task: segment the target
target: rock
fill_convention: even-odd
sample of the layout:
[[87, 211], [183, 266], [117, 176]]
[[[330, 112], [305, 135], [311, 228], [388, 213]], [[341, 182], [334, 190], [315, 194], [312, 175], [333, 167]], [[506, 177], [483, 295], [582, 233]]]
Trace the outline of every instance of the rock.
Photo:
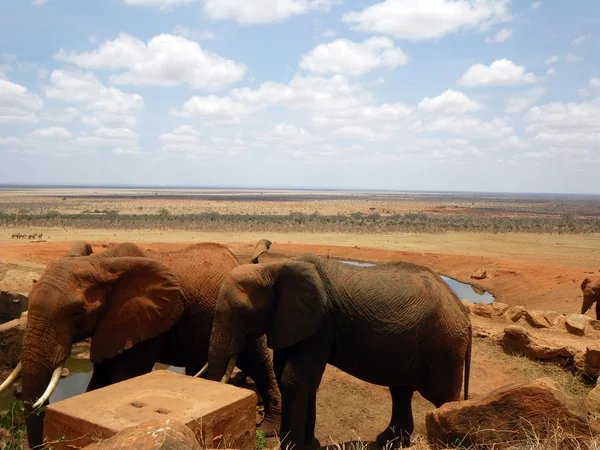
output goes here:
[[137, 426], [125, 429], [108, 439], [94, 443], [85, 447], [86, 450], [121, 450], [125, 449], [146, 450], [201, 450], [202, 448], [191, 430], [181, 422], [173, 420], [167, 420], [163, 421], [153, 420], [141, 424]]
[[[521, 443], [524, 447], [534, 439], [540, 439], [543, 448], [544, 441], [551, 439], [553, 444], [560, 439], [555, 448], [584, 448], [591, 438], [590, 426], [585, 409], [563, 391], [559, 384], [547, 378], [543, 378], [528, 382], [508, 385], [482, 396], [464, 401], [450, 402], [426, 414], [426, 424], [428, 440], [432, 446], [451, 446], [457, 442], [461, 442], [461, 448], [484, 446], [488, 448], [508, 448], [516, 442]], [[555, 433], [558, 426], [561, 430], [560, 434]]]
[[492, 305], [493, 311], [496, 316], [500, 316], [504, 314], [509, 308], [509, 305], [506, 304], [501, 302], [493, 302]]
[[600, 420], [600, 385], [598, 385], [589, 392], [586, 398], [585, 402], [588, 412], [593, 420], [598, 421]]
[[584, 367], [583, 369], [586, 374], [591, 376], [596, 377], [600, 376], [600, 343], [595, 343], [587, 346], [584, 358]]
[[70, 376], [70, 372], [68, 368], [64, 368], [62, 369], [61, 378], [65, 378]]
[[26, 327], [27, 319], [25, 318], [21, 318], [0, 325], [0, 377], [3, 381], [7, 375], [14, 369], [20, 360], [23, 335]]
[[472, 310], [475, 315], [483, 317], [490, 318], [493, 316], [493, 308], [490, 304], [482, 303], [475, 303]]
[[506, 318], [513, 322], [516, 322], [522, 318], [526, 313], [526, 309], [522, 306], [515, 306], [507, 309], [505, 313]]
[[600, 331], [600, 320], [591, 320], [589, 323], [590, 326], [595, 330]]
[[548, 328], [551, 326], [546, 319], [543, 312], [537, 311], [526, 311], [526, 319], [529, 324], [535, 328]]
[[485, 279], [487, 276], [487, 274], [485, 270], [481, 268], [479, 268], [472, 272], [471, 277], [471, 278], [476, 279]]
[[502, 340], [502, 345], [505, 349], [513, 353], [522, 354], [527, 357], [533, 359], [552, 360], [561, 364], [561, 365], [573, 360], [576, 351], [570, 347], [554, 343], [545, 342], [542, 340], [533, 336], [523, 327], [519, 325], [510, 325], [504, 329], [504, 336]]
[[583, 336], [586, 330], [586, 327], [591, 319], [587, 316], [580, 314], [572, 314], [567, 317], [567, 320], [565, 324], [568, 331], [573, 334]]
[[0, 282], [0, 291], [22, 293], [27, 296], [35, 282], [39, 279], [40, 275], [35, 272], [27, 272], [20, 270], [8, 270], [3, 278]]
[[549, 311], [544, 313], [544, 317], [548, 323], [552, 326], [553, 326], [557, 325], [561, 316], [562, 315], [554, 311]]

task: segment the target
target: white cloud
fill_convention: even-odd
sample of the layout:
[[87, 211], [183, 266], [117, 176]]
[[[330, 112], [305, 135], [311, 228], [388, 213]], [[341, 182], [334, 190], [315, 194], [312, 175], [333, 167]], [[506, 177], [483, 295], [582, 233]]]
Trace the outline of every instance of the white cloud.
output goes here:
[[28, 136], [32, 138], [39, 139], [67, 139], [72, 137], [72, 133], [62, 127], [50, 127], [42, 129], [37, 129], [30, 132]]
[[32, 3], [36, 6], [40, 6], [44, 5], [47, 1], [48, 0], [33, 0]]
[[372, 37], [360, 43], [354, 42], [347, 39], [339, 39], [326, 44], [320, 44], [310, 52], [302, 57], [299, 65], [302, 69], [321, 74], [332, 73], [340, 73], [359, 76], [377, 68], [393, 69], [408, 62], [408, 56], [400, 49], [394, 46], [393, 41], [385, 37]]
[[545, 132], [551, 134], [558, 134], [559, 130], [582, 131], [600, 131], [600, 122], [597, 117], [600, 117], [600, 101], [588, 101], [579, 103], [573, 102], [569, 103], [555, 102], [540, 106], [531, 108], [524, 117], [525, 122], [528, 123], [527, 131], [536, 132]]
[[67, 107], [61, 110], [45, 110], [42, 115], [42, 119], [47, 121], [54, 122], [72, 122], [81, 115], [81, 111], [79, 109], [72, 107]]
[[204, 0], [204, 14], [208, 17], [215, 20], [223, 20], [227, 19], [235, 21], [241, 24], [260, 24], [280, 22], [285, 20], [294, 15], [303, 14], [313, 10], [328, 11], [333, 4], [341, 3], [341, 0], [254, 0], [250, 1], [244, 0]]
[[572, 45], [578, 45], [586, 41], [591, 39], [591, 34], [586, 34], [588, 35], [580, 35], [577, 37], [572, 41]]
[[127, 148], [118, 147], [114, 148], [112, 153], [116, 155], [140, 155], [141, 153], [139, 148]]
[[177, 6], [178, 6], [195, 2], [197, 0], [124, 0], [124, 3], [128, 5], [141, 6], [147, 6], [158, 7], [161, 11], [170, 10]]
[[538, 1], [534, 1], [531, 6], [531, 10], [534, 11], [538, 9], [542, 6], [542, 1], [540, 0], [536, 0]]
[[163, 134], [159, 136], [159, 140], [162, 144], [162, 153], [166, 155], [192, 157], [196, 157], [202, 154], [210, 153], [212, 159], [215, 155], [230, 156], [236, 156], [252, 146], [243, 139], [237, 136], [225, 137], [211, 136], [204, 137], [192, 125], [184, 125], [173, 130], [172, 132]]
[[489, 86], [512, 85], [537, 83], [537, 78], [533, 73], [527, 72], [523, 66], [518, 66], [508, 59], [495, 60], [489, 67], [483, 64], [475, 64], [469, 68], [457, 82], [459, 85], [468, 86]]
[[125, 73], [111, 76], [111, 83], [118, 84], [174, 86], [187, 82], [192, 89], [217, 89], [234, 83], [242, 79], [247, 68], [242, 64], [206, 51], [196, 42], [183, 37], [166, 34], [155, 36], [146, 43], [125, 33], [120, 33], [116, 39], [102, 43], [97, 50], [77, 54], [73, 52], [67, 53], [62, 49], [55, 55], [55, 59], [69, 62], [86, 69], [118, 70], [127, 69]]
[[536, 87], [529, 90], [523, 91], [510, 96], [505, 100], [505, 111], [511, 113], [516, 113], [524, 110], [530, 107], [534, 104], [545, 95], [546, 89], [542, 87]]
[[443, 116], [423, 126], [425, 130], [461, 134], [478, 139], [496, 139], [509, 136], [514, 134], [514, 129], [506, 120], [497, 118], [487, 122], [480, 119], [466, 116], [466, 117]]
[[353, 24], [351, 28], [356, 31], [385, 33], [399, 39], [406, 39], [415, 41], [438, 38], [448, 34], [471, 29], [485, 29], [493, 24], [508, 21], [510, 17], [509, 0], [387, 0], [368, 7], [360, 12], [348, 12], [343, 17], [343, 21]]
[[0, 123], [11, 123], [15, 124], [22, 123], [35, 123], [39, 121], [36, 111], [41, 110], [44, 105], [42, 100], [36, 95], [28, 91], [26, 87], [0, 78]]
[[513, 34], [513, 30], [510, 28], [504, 28], [500, 30], [492, 37], [486, 37], [485, 42], [488, 43], [492, 43], [496, 42], [499, 43], [504, 42], [510, 38]]
[[203, 118], [208, 124], [239, 124], [242, 118], [247, 116], [259, 109], [250, 105], [235, 100], [230, 97], [226, 97], [208, 96], [204, 97], [194, 96], [185, 102], [181, 111], [173, 110], [172, 114], [184, 117], [198, 117]]
[[577, 62], [583, 60], [583, 57], [575, 54], [570, 53], [565, 58], [567, 62]]
[[596, 89], [600, 89], [600, 78], [590, 78], [590, 79], [589, 83], [591, 88]]
[[544, 61], [546, 65], [550, 65], [555, 63], [558, 62], [559, 58], [559, 56], [558, 55], [554, 55], [548, 58]]
[[125, 127], [132, 128], [136, 126], [136, 114], [144, 107], [144, 101], [140, 95], [126, 93], [116, 88], [108, 88], [99, 82], [92, 73], [70, 72], [59, 70], [52, 72], [50, 79], [50, 85], [44, 87], [47, 98], [78, 104], [85, 111], [93, 115], [83, 119], [89, 125], [98, 126], [103, 125], [113, 127]]
[[433, 98], [425, 97], [418, 105], [419, 110], [429, 113], [456, 114], [462, 114], [479, 110], [483, 108], [482, 104], [471, 99], [462, 92], [449, 89], [438, 96]]
[[336, 32], [333, 30], [329, 29], [327, 30], [321, 34], [321, 37], [334, 37], [336, 36]]
[[173, 34], [183, 37], [190, 40], [216, 40], [218, 35], [208, 30], [195, 30], [179, 24], [173, 28]]

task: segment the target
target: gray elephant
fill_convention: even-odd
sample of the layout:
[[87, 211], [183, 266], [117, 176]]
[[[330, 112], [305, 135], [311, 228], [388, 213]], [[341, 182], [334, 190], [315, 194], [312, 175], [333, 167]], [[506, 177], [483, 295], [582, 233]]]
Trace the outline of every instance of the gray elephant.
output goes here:
[[207, 364], [200, 373], [211, 380], [227, 382], [235, 365], [237, 356], [249, 340], [266, 333], [268, 346], [273, 349], [275, 374], [282, 396], [282, 420], [280, 432], [284, 444], [292, 443], [301, 448], [313, 448], [321, 444], [314, 437], [316, 414], [316, 392], [327, 363], [367, 382], [390, 387], [393, 406], [389, 426], [376, 439], [380, 446], [390, 442], [408, 444], [414, 428], [411, 404], [413, 393], [417, 391], [437, 407], [447, 402], [459, 400], [464, 377], [464, 399], [468, 398], [472, 335], [472, 327], [467, 309], [444, 281], [429, 268], [405, 262], [389, 262], [366, 268], [351, 266], [338, 261], [307, 255], [283, 261], [256, 265], [241, 265], [232, 270], [223, 281], [217, 302]]
[[583, 300], [582, 305], [581, 314], [586, 314], [589, 309], [596, 303], [596, 319], [600, 320], [600, 299], [600, 278], [593, 280], [587, 277], [581, 282], [581, 288], [583, 296]]
[[[44, 411], [37, 408], [46, 404], [60, 379], [63, 365], [69, 356], [73, 344], [91, 336], [90, 360], [95, 364], [87, 390], [92, 390], [150, 372], [156, 362], [185, 368], [187, 374], [195, 375], [207, 359], [213, 318], [220, 285], [229, 271], [240, 264], [237, 258], [226, 246], [214, 243], [200, 243], [172, 252], [145, 251], [133, 243], [120, 244], [94, 255], [89, 244], [78, 241], [63, 258], [50, 262], [30, 293], [28, 319], [23, 341], [21, 361], [0, 389], [7, 388], [21, 373], [30, 448], [42, 444]], [[247, 341], [238, 361], [239, 367], [254, 380], [265, 405], [265, 417], [260, 427], [269, 437], [279, 431], [281, 398], [275, 378], [271, 356], [264, 335]]]

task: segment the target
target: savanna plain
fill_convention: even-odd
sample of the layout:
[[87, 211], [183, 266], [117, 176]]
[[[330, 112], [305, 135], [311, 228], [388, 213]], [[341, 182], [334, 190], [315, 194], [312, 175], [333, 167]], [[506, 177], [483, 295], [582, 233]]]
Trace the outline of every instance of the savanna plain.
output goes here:
[[[9, 269], [17, 268], [41, 273], [48, 262], [62, 257], [76, 240], [88, 241], [96, 254], [115, 243], [129, 241], [148, 249], [165, 252], [199, 242], [218, 242], [227, 245], [242, 261], [248, 258], [257, 241], [264, 238], [273, 242], [270, 251], [291, 256], [308, 253], [340, 259], [369, 262], [403, 260], [426, 265], [441, 274], [492, 292], [496, 302], [538, 311], [554, 311], [562, 315], [580, 312], [582, 296], [580, 285], [584, 277], [600, 277], [600, 196], [469, 193], [390, 192], [251, 189], [67, 188], [0, 188], [0, 280]], [[370, 441], [388, 425], [391, 409], [389, 389], [362, 382], [328, 365], [317, 396], [317, 437], [323, 444], [347, 446]], [[503, 328], [503, 324], [481, 323], [472, 315], [475, 332], [471, 373], [470, 398], [481, 396], [507, 384], [548, 377], [557, 381], [581, 403], [596, 383], [568, 365], [564, 367], [511, 354], [491, 340], [484, 329]], [[416, 448], [425, 448], [425, 414], [435, 407], [416, 393], [413, 400]], [[555, 448], [548, 443], [522, 442], [517, 448]], [[470, 276], [477, 269], [485, 269], [487, 277], [475, 280]]]

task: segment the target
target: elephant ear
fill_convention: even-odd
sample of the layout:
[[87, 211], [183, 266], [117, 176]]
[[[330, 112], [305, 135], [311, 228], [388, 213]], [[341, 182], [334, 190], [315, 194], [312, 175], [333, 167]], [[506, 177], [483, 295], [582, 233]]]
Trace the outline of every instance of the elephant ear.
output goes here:
[[273, 291], [274, 301], [273, 309], [267, 328], [267, 336], [268, 346], [274, 350], [286, 348], [308, 338], [317, 331], [323, 317], [326, 301], [326, 294], [322, 281], [313, 264], [305, 262], [295, 261], [275, 264]]
[[272, 244], [272, 242], [266, 239], [261, 239], [256, 245], [250, 258], [250, 263], [255, 264], [259, 263], [259, 256], [263, 254], [263, 253], [267, 253], [270, 248]]
[[92, 336], [91, 353], [91, 362], [96, 363], [112, 358], [142, 341], [152, 338], [169, 330], [183, 312], [181, 285], [176, 275], [164, 265], [150, 258], [128, 257], [102, 259], [101, 265], [106, 271], [110, 286], [102, 313]]
[[584, 291], [587, 286], [591, 281], [591, 279], [587, 277], [582, 281], [581, 286], [581, 290]]
[[82, 241], [77, 241], [65, 255], [65, 257], [73, 257], [88, 256], [92, 254], [93, 252], [91, 245], [89, 243]]

